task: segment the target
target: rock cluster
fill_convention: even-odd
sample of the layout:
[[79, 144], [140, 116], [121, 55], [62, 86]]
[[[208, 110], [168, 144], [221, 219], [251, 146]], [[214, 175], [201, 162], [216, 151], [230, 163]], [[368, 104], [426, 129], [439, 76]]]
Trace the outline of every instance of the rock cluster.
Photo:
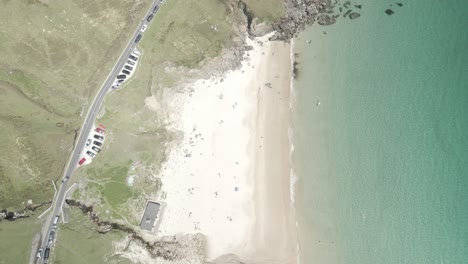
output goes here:
[[297, 35], [297, 33], [304, 29], [306, 25], [312, 24], [315, 22], [320, 25], [325, 26], [334, 24], [340, 15], [339, 13], [345, 12], [344, 17], [349, 16], [350, 19], [355, 19], [361, 16], [359, 13], [353, 11], [352, 8], [362, 9], [362, 5], [356, 4], [351, 4], [351, 1], [327, 0], [284, 0], [285, 2], [287, 16], [272, 24], [272, 28], [277, 33], [271, 37], [271, 40], [281, 40], [288, 41]]
[[51, 201], [39, 204], [32, 204], [32, 202], [27, 204], [27, 206], [20, 210], [15, 212], [16, 211], [9, 211], [6, 209], [1, 210], [0, 213], [0, 221], [4, 219], [9, 221], [13, 221], [18, 219], [25, 218], [29, 217], [35, 210], [45, 205], [50, 205]]

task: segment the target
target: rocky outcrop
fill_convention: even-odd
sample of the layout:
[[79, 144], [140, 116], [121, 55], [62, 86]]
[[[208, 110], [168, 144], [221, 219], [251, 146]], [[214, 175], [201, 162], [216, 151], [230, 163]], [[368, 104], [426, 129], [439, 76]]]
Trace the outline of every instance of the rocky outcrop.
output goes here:
[[353, 12], [353, 8], [361, 9], [363, 5], [357, 4], [352, 5], [351, 1], [329, 0], [285, 0], [286, 12], [287, 16], [272, 24], [272, 28], [276, 32], [274, 36], [272, 36], [270, 40], [281, 40], [288, 41], [294, 37], [308, 25], [316, 23], [323, 26], [327, 26], [336, 23], [337, 18], [342, 14], [343, 18], [349, 15], [349, 19], [355, 19], [361, 16], [358, 12]]
[[23, 218], [27, 218], [34, 214], [35, 210], [45, 205], [50, 205], [52, 201], [50, 201], [38, 204], [28, 203], [27, 206], [20, 210], [15, 212], [16, 211], [9, 211], [6, 209], [1, 210], [0, 213], [0, 221], [5, 220], [12, 221]]

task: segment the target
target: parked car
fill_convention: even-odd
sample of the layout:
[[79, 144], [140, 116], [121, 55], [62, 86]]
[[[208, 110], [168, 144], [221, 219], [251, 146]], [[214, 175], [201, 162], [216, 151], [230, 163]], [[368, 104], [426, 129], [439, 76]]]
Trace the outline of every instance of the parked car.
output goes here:
[[119, 79], [124, 79], [128, 76], [124, 74], [120, 74], [122, 75], [118, 75], [117, 78], [117, 79], [121, 80]]
[[133, 67], [128, 65], [125, 65], [124, 68], [131, 71], [132, 69], [133, 71]]
[[134, 49], [132, 53], [134, 55], [138, 57], [141, 55], [141, 52], [136, 49]]
[[82, 165], [86, 160], [86, 158], [82, 158], [79, 162], [79, 165]]
[[136, 38], [135, 41], [135, 43], [137, 43], [141, 40], [142, 36], [140, 33]]
[[105, 130], [104, 130], [100, 128], [96, 128], [95, 131], [103, 135], [107, 134], [106, 133]]
[[136, 62], [138, 59], [138, 58], [132, 55], [129, 55], [129, 58], [134, 61]]
[[124, 69], [123, 71], [122, 69], [122, 73], [129, 75], [130, 75], [130, 72], [129, 71]]
[[55, 233], [56, 232], [52, 231], [49, 233], [48, 244], [49, 246], [52, 245], [54, 239]]
[[93, 146], [92, 149], [94, 151], [97, 153], [98, 153], [102, 150], [101, 149], [95, 146]]
[[86, 146], [87, 147], [89, 147], [91, 143], [92, 140], [91, 139], [87, 139]]
[[156, 5], [153, 10], [152, 12], [155, 13], [158, 11], [159, 7], [159, 5]]
[[86, 154], [93, 158], [97, 155], [96, 154], [90, 151], [87, 151]]
[[148, 23], [149, 22], [153, 19], [154, 15], [152, 14], [150, 14], [147, 18]]
[[97, 141], [94, 141], [93, 144], [100, 147], [102, 146], [102, 143]]
[[135, 62], [131, 60], [128, 60], [127, 63], [134, 66], [135, 64]]
[[105, 138], [104, 137], [96, 134], [95, 136], [94, 134], [94, 138], [101, 141]]
[[148, 25], [143, 25], [141, 29], [141, 32], [144, 32], [146, 30], [147, 26]]
[[48, 247], [47, 247], [44, 253], [44, 260], [47, 260], [49, 257], [50, 252], [50, 248]]
[[121, 79], [117, 81], [119, 85], [120, 84], [122, 83], [126, 80], [123, 79]]
[[36, 256], [37, 259], [41, 259], [42, 258], [43, 248], [41, 247], [38, 251], [37, 255]]

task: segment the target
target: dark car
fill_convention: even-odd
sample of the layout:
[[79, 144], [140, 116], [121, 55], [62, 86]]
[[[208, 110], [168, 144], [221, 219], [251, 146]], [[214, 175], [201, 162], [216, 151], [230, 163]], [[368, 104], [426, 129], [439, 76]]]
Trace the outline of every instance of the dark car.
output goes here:
[[54, 239], [55, 233], [54, 231], [51, 231], [49, 235], [48, 242], [49, 245], [52, 245]]
[[119, 76], [118, 74], [117, 79], [125, 79], [127, 76], [124, 74], [120, 75]]
[[136, 62], [138, 59], [138, 58], [132, 55], [129, 55], [129, 58], [134, 61]]
[[136, 38], [135, 41], [135, 43], [137, 43], [141, 40], [142, 36], [140, 33]]
[[130, 75], [130, 72], [127, 70], [122, 70], [122, 73], [129, 75]]
[[133, 70], [133, 67], [129, 66], [130, 65], [125, 65], [124, 68], [128, 70]]
[[99, 153], [101, 149], [95, 146], [93, 146], [92, 149], [93, 150], [98, 153]]
[[103, 136], [95, 135], [94, 134], [94, 138], [98, 140], [102, 140], [101, 141], [105, 138]]
[[100, 146], [98, 147], [102, 146], [102, 143], [101, 143], [97, 141], [92, 142], [95, 144], [93, 145]]
[[118, 84], [120, 84], [124, 82], [124, 79], [120, 79], [116, 82], [118, 82]]
[[130, 60], [128, 60], [127, 63], [134, 66], [135, 64], [135, 62]]
[[153, 19], [154, 15], [152, 14], [150, 14], [147, 19], [148, 23], [149, 22]]
[[156, 5], [153, 10], [153, 13], [156, 13], [158, 10], [159, 9], [159, 5]]
[[90, 156], [92, 158], [93, 158], [97, 155], [96, 154], [90, 151], [87, 151], [86, 154]]
[[50, 252], [50, 248], [48, 247], [47, 247], [44, 253], [44, 260], [47, 260], [49, 257]]

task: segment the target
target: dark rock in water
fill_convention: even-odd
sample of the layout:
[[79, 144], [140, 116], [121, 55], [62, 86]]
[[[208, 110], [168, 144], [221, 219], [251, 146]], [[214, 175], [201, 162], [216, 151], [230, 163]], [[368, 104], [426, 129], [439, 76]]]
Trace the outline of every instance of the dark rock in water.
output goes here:
[[349, 17], [351, 19], [355, 19], [361, 16], [359, 15], [361, 14], [354, 12], [350, 14]]
[[336, 18], [335, 17], [324, 14], [320, 16], [317, 19], [318, 24], [323, 25], [331, 25], [335, 23], [336, 22]]
[[394, 13], [394, 11], [390, 9], [386, 9], [388, 10], [385, 10], [385, 13], [388, 15], [393, 15]]
[[402, 7], [404, 5], [401, 3], [395, 3], [400, 7]]
[[327, 32], [325, 31], [323, 31], [323, 34], [327, 34]]
[[351, 13], [352, 11], [353, 10], [349, 10], [342, 16], [345, 17]]
[[342, 12], [342, 7], [339, 7], [339, 12]]
[[362, 7], [362, 5], [355, 5], [356, 8], [361, 9]]

